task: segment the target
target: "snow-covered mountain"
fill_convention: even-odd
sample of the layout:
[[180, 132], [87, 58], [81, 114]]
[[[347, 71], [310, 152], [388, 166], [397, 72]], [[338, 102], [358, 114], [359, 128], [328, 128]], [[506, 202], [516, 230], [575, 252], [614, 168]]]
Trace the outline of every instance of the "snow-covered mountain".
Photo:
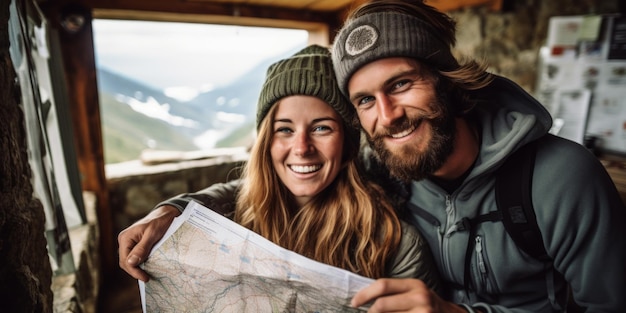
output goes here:
[[[268, 66], [277, 59], [272, 59], [262, 62], [233, 83], [201, 93], [186, 103], [168, 96], [162, 91], [101, 67], [97, 70], [106, 163], [113, 163], [137, 159], [143, 149], [151, 149], [188, 151], [218, 147], [229, 147], [250, 144], [253, 134], [257, 100]], [[285, 57], [297, 51], [285, 52]]]

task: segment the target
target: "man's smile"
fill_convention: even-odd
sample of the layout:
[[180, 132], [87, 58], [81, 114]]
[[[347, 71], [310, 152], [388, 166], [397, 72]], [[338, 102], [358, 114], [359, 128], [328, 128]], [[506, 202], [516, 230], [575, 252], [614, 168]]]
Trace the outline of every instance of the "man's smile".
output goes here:
[[394, 134], [390, 134], [391, 137], [395, 139], [397, 139], [405, 137], [412, 133], [416, 128], [414, 125], [409, 125], [409, 128], [406, 129], [400, 132]]

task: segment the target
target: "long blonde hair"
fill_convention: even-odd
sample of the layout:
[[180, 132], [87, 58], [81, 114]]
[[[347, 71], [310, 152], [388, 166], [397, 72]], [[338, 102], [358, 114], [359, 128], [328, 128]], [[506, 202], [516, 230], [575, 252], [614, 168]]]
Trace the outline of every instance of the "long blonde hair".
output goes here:
[[393, 208], [386, 199], [380, 187], [363, 179], [357, 159], [358, 137], [345, 136], [344, 156], [347, 156], [345, 169], [340, 172], [332, 184], [301, 208], [296, 205], [293, 196], [279, 179], [272, 164], [270, 149], [273, 133], [273, 121], [278, 105], [273, 105], [259, 127], [259, 134], [242, 173], [243, 183], [237, 201], [235, 221], [279, 245], [320, 262], [336, 266], [367, 277], [378, 278], [385, 276], [388, 264], [397, 250], [401, 237], [400, 222]]

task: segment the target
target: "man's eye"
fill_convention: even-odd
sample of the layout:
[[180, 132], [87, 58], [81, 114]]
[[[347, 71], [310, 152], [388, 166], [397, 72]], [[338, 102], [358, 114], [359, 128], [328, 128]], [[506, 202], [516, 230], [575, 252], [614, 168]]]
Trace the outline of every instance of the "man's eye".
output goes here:
[[410, 82], [409, 80], [402, 80], [393, 84], [392, 89], [393, 90], [395, 91], [402, 88], [407, 86]]
[[371, 102], [374, 101], [374, 97], [369, 96], [361, 98], [357, 103], [357, 106], [361, 106], [366, 105]]

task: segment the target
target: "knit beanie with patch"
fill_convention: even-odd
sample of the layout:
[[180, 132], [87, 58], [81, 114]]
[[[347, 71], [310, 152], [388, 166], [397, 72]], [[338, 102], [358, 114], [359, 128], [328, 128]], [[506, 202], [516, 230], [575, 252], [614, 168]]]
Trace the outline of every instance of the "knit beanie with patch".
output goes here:
[[348, 82], [352, 75], [361, 67], [373, 61], [384, 58], [395, 57], [406, 57], [418, 59], [435, 67], [440, 70], [450, 70], [458, 68], [458, 62], [451, 53], [451, 49], [426, 22], [414, 16], [396, 12], [378, 12], [361, 16], [347, 23], [340, 31], [333, 45], [332, 56], [335, 71], [340, 89], [343, 94], [348, 96]]
[[274, 63], [268, 68], [265, 81], [259, 97], [256, 121], [257, 130], [273, 104], [282, 98], [293, 95], [304, 95], [317, 97], [330, 105], [341, 117], [346, 128], [346, 134], [353, 135], [358, 132], [353, 123], [355, 114], [353, 106], [341, 93], [338, 87], [333, 68], [329, 49], [318, 45], [310, 45], [292, 56]]

